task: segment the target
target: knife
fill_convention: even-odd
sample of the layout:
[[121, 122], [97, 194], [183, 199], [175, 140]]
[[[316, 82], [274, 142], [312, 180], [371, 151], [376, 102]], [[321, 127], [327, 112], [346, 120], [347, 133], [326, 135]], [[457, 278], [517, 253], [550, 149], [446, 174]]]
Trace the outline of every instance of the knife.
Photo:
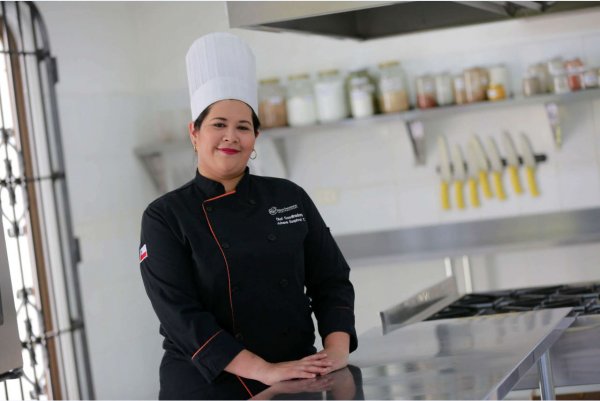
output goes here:
[[519, 165], [519, 161], [515, 146], [511, 136], [508, 132], [504, 131], [502, 138], [503, 147], [506, 153], [506, 157], [507, 161], [510, 180], [514, 189], [517, 194], [523, 194], [523, 189], [520, 180], [518, 172]]
[[503, 167], [498, 148], [495, 141], [492, 137], [487, 137], [487, 144], [488, 154], [490, 157], [490, 162], [492, 170], [492, 177], [494, 185], [494, 190], [497, 196], [500, 200], [504, 200], [507, 198], [503, 187], [502, 181], [502, 177]]
[[477, 155], [477, 151], [473, 142], [470, 142], [468, 146], [467, 160], [468, 160], [467, 166], [467, 170], [469, 175], [468, 183], [469, 193], [470, 202], [473, 207], [479, 207], [480, 203], [477, 185], [478, 178], [480, 171], [478, 173], [478, 166], [479, 164]]
[[452, 176], [450, 162], [450, 158], [447, 140], [444, 135], [440, 135], [437, 140], [438, 144], [438, 151], [440, 167], [441, 183], [441, 198], [442, 208], [445, 210], [449, 210], [451, 206], [450, 207], [450, 202], [449, 187], [452, 180]]
[[489, 198], [493, 197], [488, 178], [488, 173], [490, 169], [488, 158], [485, 151], [480, 139], [477, 135], [473, 135], [470, 142], [474, 149], [476, 157], [478, 169], [479, 169], [479, 178], [484, 196], [489, 199]]
[[454, 188], [457, 206], [460, 210], [465, 208], [463, 189], [464, 181], [466, 177], [465, 167], [465, 163], [463, 155], [460, 146], [455, 144], [452, 150], [452, 155], [451, 153], [452, 160], [453, 172]]
[[535, 197], [539, 196], [539, 190], [536, 182], [535, 175], [536, 164], [535, 157], [533, 152], [531, 143], [529, 139], [525, 133], [521, 133], [520, 138], [520, 149], [526, 168], [526, 179], [532, 196]]

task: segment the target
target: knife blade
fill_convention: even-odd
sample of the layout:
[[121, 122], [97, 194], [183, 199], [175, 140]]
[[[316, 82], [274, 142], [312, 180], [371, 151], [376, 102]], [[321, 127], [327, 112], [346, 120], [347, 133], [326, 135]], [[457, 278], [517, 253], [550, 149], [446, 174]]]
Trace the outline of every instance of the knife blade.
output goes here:
[[480, 203], [477, 184], [480, 171], [478, 171], [478, 166], [479, 164], [477, 156], [477, 149], [476, 151], [475, 146], [472, 142], [468, 144], [467, 155], [467, 169], [469, 177], [468, 182], [469, 193], [470, 203], [473, 207], [479, 207]]
[[470, 142], [474, 148], [476, 156], [479, 173], [479, 181], [481, 185], [484, 196], [488, 199], [494, 197], [490, 187], [488, 176], [490, 170], [490, 166], [487, 155], [484, 148], [482, 143], [478, 135], [473, 135]]
[[519, 138], [520, 142], [519, 142], [521, 154], [526, 168], [526, 179], [532, 196], [535, 197], [539, 196], [539, 190], [536, 181], [535, 176], [536, 164], [535, 157], [533, 152], [531, 143], [529, 139], [525, 133], [521, 133]]
[[506, 157], [508, 166], [507, 168], [509, 173], [510, 180], [514, 190], [518, 194], [523, 194], [523, 189], [520, 180], [518, 172], [519, 165], [519, 161], [515, 146], [511, 136], [507, 131], [504, 131], [502, 137], [503, 147], [506, 153]]
[[437, 140], [440, 169], [441, 183], [440, 189], [442, 208], [445, 210], [449, 210], [451, 206], [450, 203], [449, 187], [452, 181], [451, 163], [450, 160], [449, 149], [446, 137], [444, 135], [440, 135]]
[[460, 209], [464, 209], [465, 207], [463, 188], [464, 181], [466, 177], [465, 166], [465, 161], [461, 149], [459, 145], [455, 144], [452, 149], [451, 156], [452, 160], [454, 189], [457, 207]]
[[490, 156], [490, 162], [492, 170], [492, 178], [494, 185], [494, 190], [498, 199], [502, 200], [506, 200], [506, 194], [503, 187], [502, 179], [503, 167], [498, 148], [495, 141], [493, 137], [488, 137], [486, 142], [487, 142], [488, 155]]

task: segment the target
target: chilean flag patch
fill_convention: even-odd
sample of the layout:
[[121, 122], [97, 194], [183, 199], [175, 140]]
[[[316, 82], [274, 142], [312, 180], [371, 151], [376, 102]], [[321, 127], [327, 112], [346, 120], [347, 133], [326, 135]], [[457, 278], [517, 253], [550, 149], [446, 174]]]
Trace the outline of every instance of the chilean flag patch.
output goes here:
[[144, 261], [148, 256], [146, 245], [145, 243], [140, 249], [139, 260], [140, 258], [140, 263]]

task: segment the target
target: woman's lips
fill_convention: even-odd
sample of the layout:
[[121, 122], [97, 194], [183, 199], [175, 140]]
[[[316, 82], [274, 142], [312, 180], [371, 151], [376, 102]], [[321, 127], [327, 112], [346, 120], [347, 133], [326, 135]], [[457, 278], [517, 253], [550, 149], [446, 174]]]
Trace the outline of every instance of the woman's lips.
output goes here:
[[233, 155], [239, 153], [240, 151], [235, 149], [225, 148], [219, 148], [218, 150], [228, 155]]

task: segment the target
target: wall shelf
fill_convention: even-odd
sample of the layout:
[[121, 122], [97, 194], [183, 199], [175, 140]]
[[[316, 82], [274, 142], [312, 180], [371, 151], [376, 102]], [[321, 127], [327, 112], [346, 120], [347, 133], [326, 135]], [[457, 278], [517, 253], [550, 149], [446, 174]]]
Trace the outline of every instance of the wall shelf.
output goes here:
[[262, 131], [275, 140], [286, 139], [298, 135], [302, 135], [332, 129], [338, 129], [344, 127], [352, 128], [369, 127], [376, 124], [398, 121], [404, 122], [412, 144], [416, 165], [422, 165], [426, 164], [426, 158], [424, 142], [425, 138], [425, 131], [423, 122], [427, 120], [439, 119], [456, 115], [460, 113], [465, 113], [494, 110], [510, 107], [519, 107], [531, 105], [544, 105], [549, 124], [552, 130], [554, 142], [558, 148], [562, 145], [562, 135], [559, 109], [560, 105], [580, 101], [592, 100], [600, 97], [600, 89], [588, 89], [575, 92], [560, 94], [546, 94], [527, 97], [519, 96], [509, 99], [498, 101], [486, 101], [463, 105], [455, 105], [439, 107], [428, 109], [415, 109], [399, 113], [381, 114], [365, 118], [356, 119], [350, 118], [330, 123], [313, 125], [301, 127], [286, 127], [266, 129]]

